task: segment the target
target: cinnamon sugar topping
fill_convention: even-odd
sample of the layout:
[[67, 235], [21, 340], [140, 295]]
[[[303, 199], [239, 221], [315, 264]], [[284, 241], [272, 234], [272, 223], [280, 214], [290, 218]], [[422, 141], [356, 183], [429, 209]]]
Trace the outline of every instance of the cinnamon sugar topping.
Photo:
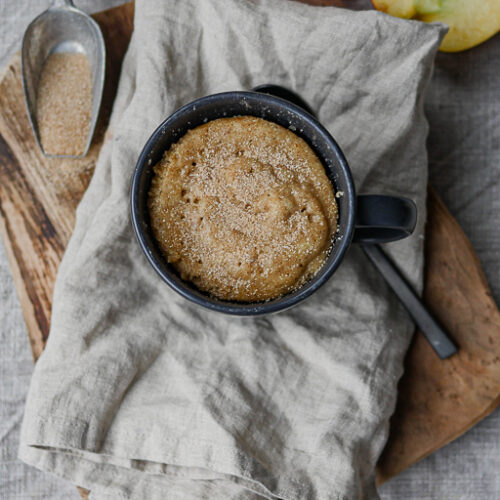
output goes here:
[[274, 123], [256, 117], [242, 116], [211, 121], [190, 131], [168, 150], [156, 166], [148, 201], [153, 232], [163, 253], [184, 279], [194, 282], [198, 288], [222, 299], [252, 302], [273, 298], [298, 288], [318, 271], [325, 261], [337, 227], [337, 206], [332, 186], [319, 159], [305, 142], [292, 132]]

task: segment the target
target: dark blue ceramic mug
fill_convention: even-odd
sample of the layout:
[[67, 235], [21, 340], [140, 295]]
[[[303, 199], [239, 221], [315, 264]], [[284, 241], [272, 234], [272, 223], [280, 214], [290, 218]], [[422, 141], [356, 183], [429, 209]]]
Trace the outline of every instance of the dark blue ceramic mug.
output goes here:
[[[131, 195], [131, 214], [133, 226], [140, 245], [147, 259], [162, 279], [173, 289], [188, 300], [212, 310], [235, 315], [252, 316], [276, 312], [292, 307], [308, 297], [322, 286], [333, 274], [340, 264], [352, 242], [380, 243], [398, 240], [411, 234], [416, 224], [416, 205], [407, 198], [380, 195], [356, 195], [351, 172], [342, 151], [329, 133], [315, 118], [305, 102], [297, 95], [281, 87], [268, 85], [259, 87], [250, 92], [229, 92], [211, 95], [196, 100], [182, 107], [161, 123], [148, 140], [139, 157], [132, 180]], [[153, 171], [153, 166], [160, 161], [165, 151], [189, 130], [214, 119], [251, 114], [293, 130], [308, 143], [321, 161], [335, 191], [344, 193], [337, 201], [339, 215], [338, 228], [332, 248], [324, 264], [315, 276], [295, 291], [271, 300], [253, 303], [233, 302], [219, 299], [199, 290], [193, 283], [182, 280], [175, 269], [165, 259], [157, 245], [150, 226], [147, 202]]]

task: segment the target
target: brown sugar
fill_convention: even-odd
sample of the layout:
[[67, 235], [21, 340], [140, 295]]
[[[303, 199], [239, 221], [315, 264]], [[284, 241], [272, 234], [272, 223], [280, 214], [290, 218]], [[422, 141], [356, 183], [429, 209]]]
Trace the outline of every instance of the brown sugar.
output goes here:
[[87, 141], [90, 125], [92, 98], [92, 89], [90, 67], [87, 57], [83, 54], [77, 53], [55, 53], [48, 56], [42, 70], [37, 95], [37, 119], [40, 141], [45, 153], [55, 155], [83, 155]]
[[332, 186], [319, 159], [303, 139], [277, 124], [250, 115], [215, 120], [191, 130], [167, 151], [155, 168], [148, 201], [152, 230], [161, 250], [183, 279], [191, 281], [200, 289], [222, 299], [249, 302], [267, 300], [297, 289], [315, 274], [325, 262], [337, 228], [337, 206]]

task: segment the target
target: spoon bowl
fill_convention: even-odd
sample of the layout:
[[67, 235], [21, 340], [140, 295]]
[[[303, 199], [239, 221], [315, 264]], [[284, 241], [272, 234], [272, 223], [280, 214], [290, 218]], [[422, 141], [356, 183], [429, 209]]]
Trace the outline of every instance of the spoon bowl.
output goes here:
[[[86, 155], [90, 146], [97, 120], [104, 86], [105, 64], [105, 45], [101, 31], [97, 23], [89, 15], [74, 7], [72, 0], [55, 0], [51, 7], [34, 19], [25, 32], [22, 45], [21, 60], [21, 67], [23, 88], [28, 115], [37, 142], [45, 157], [61, 157], [80, 158]], [[92, 87], [92, 105], [89, 131], [84, 151], [79, 155], [52, 155], [45, 152], [41, 143], [38, 125], [37, 112], [37, 93], [43, 66], [47, 58], [53, 53], [82, 53], [87, 57], [90, 66]]]

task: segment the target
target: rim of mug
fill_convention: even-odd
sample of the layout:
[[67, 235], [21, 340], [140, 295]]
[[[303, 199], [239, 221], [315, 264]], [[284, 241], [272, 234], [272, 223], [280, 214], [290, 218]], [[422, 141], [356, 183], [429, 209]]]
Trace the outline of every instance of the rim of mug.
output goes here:
[[[154, 131], [145, 144], [138, 158], [133, 174], [130, 193], [131, 218], [135, 235], [146, 258], [164, 282], [186, 299], [196, 304], [214, 311], [237, 316], [255, 316], [274, 313], [293, 307], [313, 294], [329, 280], [341, 263], [352, 241], [355, 226], [356, 198], [353, 178], [348, 164], [342, 151], [332, 136], [316, 118], [302, 108], [287, 100], [267, 94], [251, 91], [232, 91], [209, 95], [196, 99], [181, 107], [164, 120]], [[145, 234], [149, 230], [149, 223], [144, 222], [139, 205], [142, 199], [139, 195], [140, 181], [146, 169], [151, 166], [151, 153], [165, 131], [174, 129], [177, 121], [187, 113], [197, 111], [205, 105], [221, 102], [221, 118], [228, 118], [245, 114], [223, 114], [224, 101], [236, 99], [256, 101], [260, 105], [271, 104], [280, 106], [284, 111], [291, 112], [302, 121], [308, 123], [316, 132], [316, 142], [318, 137], [327, 143], [336, 161], [326, 165], [322, 160], [323, 168], [335, 175], [339, 169], [346, 182], [346, 186], [343, 190], [343, 196], [347, 201], [348, 213], [342, 215], [346, 223], [346, 230], [341, 235], [336, 234], [332, 246], [335, 250], [334, 258], [329, 261], [331, 253], [327, 256], [327, 260], [314, 276], [296, 290], [270, 300], [250, 303], [222, 300], [196, 289], [195, 285], [182, 280], [174, 269], [162, 255], [160, 259], [153, 253]], [[312, 139], [305, 140], [317, 155], [318, 153], [312, 143]], [[329, 174], [328, 179], [332, 183], [335, 194], [338, 190]], [[272, 121], [272, 117], [266, 116], [265, 120]], [[339, 206], [339, 229], [341, 215]], [[334, 172], [333, 163], [338, 166]], [[172, 143], [177, 142], [186, 132]], [[155, 253], [162, 254], [158, 249]], [[154, 241], [152, 234], [150, 239]]]

